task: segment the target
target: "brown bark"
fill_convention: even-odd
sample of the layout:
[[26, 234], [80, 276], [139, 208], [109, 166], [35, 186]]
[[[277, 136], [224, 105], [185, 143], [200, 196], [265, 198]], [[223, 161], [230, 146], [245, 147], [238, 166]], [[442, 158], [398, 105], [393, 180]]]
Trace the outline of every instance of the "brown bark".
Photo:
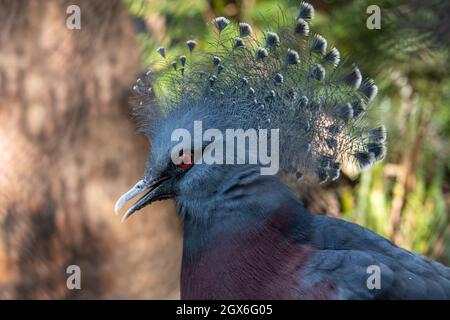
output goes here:
[[[158, 298], [177, 297], [181, 248], [180, 225], [175, 215], [173, 203], [159, 203], [143, 210], [139, 216], [124, 225], [113, 214], [114, 201], [143, 173], [148, 147], [142, 136], [135, 134], [134, 125], [129, 116], [128, 100], [130, 87], [140, 69], [138, 48], [133, 26], [120, 1], [83, 0], [77, 1], [12, 1], [0, 1], [0, 298]], [[80, 290], [68, 290], [66, 286], [66, 267], [72, 264], [80, 265], [82, 274]], [[81, 30], [67, 30], [66, 25], [66, 9], [72, 3], [81, 7]]]

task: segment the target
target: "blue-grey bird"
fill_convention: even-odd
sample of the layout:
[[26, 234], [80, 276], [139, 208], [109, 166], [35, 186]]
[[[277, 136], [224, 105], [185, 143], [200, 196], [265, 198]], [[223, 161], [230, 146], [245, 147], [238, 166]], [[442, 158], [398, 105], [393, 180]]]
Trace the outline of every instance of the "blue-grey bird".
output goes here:
[[[334, 218], [312, 215], [279, 178], [281, 174], [320, 183], [337, 179], [343, 167], [366, 169], [385, 156], [386, 133], [383, 126], [370, 126], [367, 115], [369, 103], [377, 93], [377, 87], [371, 79], [363, 79], [359, 67], [342, 65], [339, 50], [329, 47], [326, 38], [309, 30], [315, 9], [304, 1], [292, 21], [285, 21], [273, 31], [266, 32], [263, 39], [258, 38], [248, 23], [231, 24], [224, 16], [214, 19], [217, 40], [209, 51], [199, 52], [196, 40], [187, 41], [186, 55], [171, 58], [163, 46], [156, 51], [163, 57], [163, 65], [148, 72], [145, 78], [138, 80], [134, 88], [138, 98], [136, 113], [141, 120], [141, 128], [151, 142], [151, 151], [144, 177], [116, 202], [116, 213], [130, 199], [143, 194], [125, 213], [124, 220], [143, 207], [157, 200], [172, 199], [176, 201], [178, 214], [184, 225], [184, 243], [181, 277], [181, 299], [450, 299], [450, 269], [436, 262], [398, 247], [388, 240], [358, 225]], [[263, 174], [262, 168], [268, 166], [267, 157], [280, 168], [277, 175]], [[236, 139], [226, 139], [229, 130], [235, 133], [241, 129], [246, 143], [239, 145]], [[251, 132], [263, 133], [265, 129], [256, 149], [249, 146], [256, 138]]]

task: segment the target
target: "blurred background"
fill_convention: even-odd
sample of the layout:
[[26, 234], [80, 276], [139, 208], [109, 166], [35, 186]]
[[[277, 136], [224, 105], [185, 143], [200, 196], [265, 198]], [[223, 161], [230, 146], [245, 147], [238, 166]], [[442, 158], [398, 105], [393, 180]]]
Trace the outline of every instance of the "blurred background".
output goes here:
[[[176, 216], [174, 203], [169, 201], [154, 203], [124, 224], [112, 213], [115, 200], [142, 175], [149, 147], [144, 137], [136, 133], [129, 102], [133, 81], [157, 60], [156, 48], [163, 45], [176, 55], [185, 51], [185, 41], [194, 38], [202, 47], [213, 30], [207, 26], [215, 16], [223, 15], [233, 20], [250, 22], [257, 32], [262, 32], [267, 21], [277, 21], [280, 9], [289, 17], [296, 14], [299, 1], [277, 0], [47, 0], [0, 0], [0, 299], [29, 298], [37, 299], [122, 298], [178, 298], [179, 275], [182, 247], [182, 227]], [[375, 78], [381, 91], [374, 103], [374, 116], [386, 124], [388, 131], [388, 157], [371, 170], [356, 176], [345, 176], [337, 182], [319, 187], [291, 186], [313, 213], [335, 216], [364, 225], [408, 249], [450, 265], [450, 74], [450, 3], [446, 1], [309, 0], [317, 8], [312, 31], [321, 33], [350, 60], [358, 63], [364, 75]], [[81, 30], [70, 30], [66, 27], [67, 7], [74, 4], [81, 8]], [[374, 4], [381, 8], [381, 30], [370, 30], [366, 27], [367, 7]], [[81, 290], [68, 290], [66, 268], [73, 264], [81, 267]]]

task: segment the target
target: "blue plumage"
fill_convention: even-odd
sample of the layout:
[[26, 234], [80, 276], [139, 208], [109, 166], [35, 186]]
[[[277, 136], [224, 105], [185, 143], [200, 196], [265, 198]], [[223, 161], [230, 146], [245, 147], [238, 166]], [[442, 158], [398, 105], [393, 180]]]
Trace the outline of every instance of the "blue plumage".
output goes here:
[[[242, 22], [233, 30], [228, 19], [221, 17], [214, 20], [217, 33], [217, 50], [196, 55], [197, 44], [193, 39], [187, 42], [188, 54], [171, 58], [163, 47], [158, 50], [168, 68], [161, 72], [148, 72], [145, 79], [138, 80], [135, 87], [139, 100], [136, 112], [141, 120], [141, 129], [151, 140], [152, 150], [144, 177], [117, 202], [116, 211], [127, 201], [141, 193], [146, 192], [125, 214], [124, 219], [155, 200], [174, 199], [184, 224], [184, 246], [181, 284], [182, 298], [218, 299], [222, 298], [327, 299], [450, 298], [450, 270], [437, 263], [399, 248], [387, 240], [357, 225], [331, 218], [312, 215], [277, 177], [261, 175], [258, 164], [216, 164], [197, 163], [195, 155], [208, 149], [207, 144], [187, 144], [175, 154], [180, 161], [173, 161], [171, 151], [178, 142], [172, 140], [173, 131], [185, 128], [191, 136], [195, 136], [194, 122], [202, 121], [203, 128], [224, 131], [228, 129], [278, 129], [280, 136], [280, 169], [298, 179], [309, 178], [321, 183], [337, 179], [342, 167], [355, 166], [363, 170], [384, 158], [386, 134], [384, 127], [370, 127], [366, 120], [370, 102], [378, 90], [372, 79], [364, 79], [356, 65], [349, 68], [340, 65], [341, 57], [337, 48], [329, 48], [326, 39], [310, 32], [309, 21], [314, 17], [314, 7], [303, 1], [298, 15], [277, 30], [266, 33], [262, 42], [256, 38], [250, 25]], [[380, 288], [371, 288], [367, 283], [372, 268], [380, 271]], [[247, 156], [253, 151], [245, 149]]]

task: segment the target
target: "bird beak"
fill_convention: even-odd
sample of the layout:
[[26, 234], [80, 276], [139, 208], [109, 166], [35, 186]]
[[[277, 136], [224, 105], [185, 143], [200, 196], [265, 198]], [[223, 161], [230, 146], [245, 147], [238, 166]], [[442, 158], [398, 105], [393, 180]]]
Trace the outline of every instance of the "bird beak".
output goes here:
[[161, 184], [169, 178], [167, 177], [160, 178], [162, 179], [148, 181], [144, 180], [140, 180], [128, 191], [119, 198], [115, 205], [115, 214], [118, 215], [122, 207], [130, 200], [134, 198], [138, 195], [144, 193], [144, 195], [129, 208], [123, 216], [122, 221], [123, 222], [136, 212], [152, 202], [159, 200], [168, 199], [172, 197], [168, 192], [164, 192]]

